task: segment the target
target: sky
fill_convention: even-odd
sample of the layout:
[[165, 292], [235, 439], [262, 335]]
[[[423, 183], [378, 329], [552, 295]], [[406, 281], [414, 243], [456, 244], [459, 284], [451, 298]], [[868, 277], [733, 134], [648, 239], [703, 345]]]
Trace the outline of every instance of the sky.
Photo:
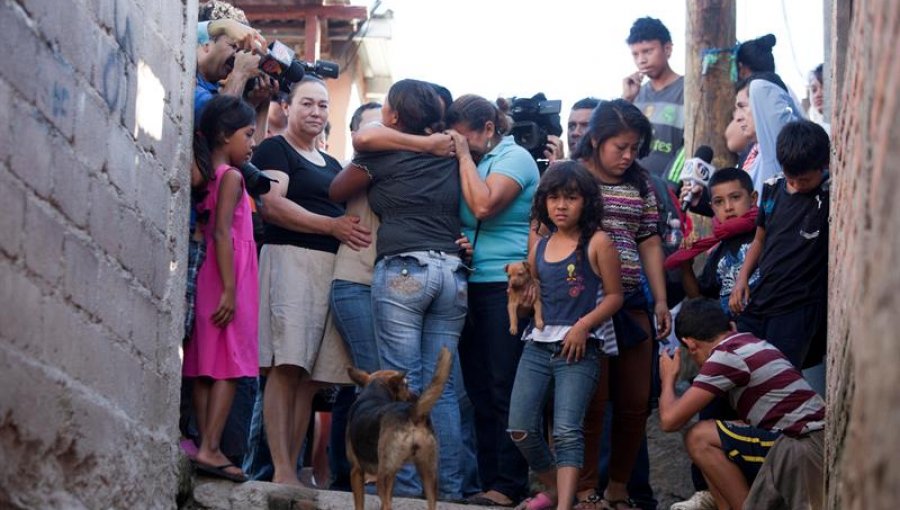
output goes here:
[[[620, 96], [622, 78], [636, 70], [625, 40], [634, 19], [648, 15], [661, 19], [671, 32], [674, 45], [670, 64], [677, 73], [684, 74], [686, 3], [681, 0], [629, 0], [625, 2], [602, 0], [554, 0], [547, 2], [524, 0], [382, 0], [377, 12], [393, 11], [391, 62], [394, 79], [417, 78], [445, 85], [456, 96], [466, 93], [474, 93], [490, 99], [498, 97], [529, 97], [540, 91], [563, 102], [563, 123], [571, 103], [585, 96], [611, 98]], [[806, 97], [806, 81], [809, 71], [823, 61], [823, 0], [737, 0], [737, 39], [742, 42], [771, 32], [778, 37], [774, 52], [777, 71], [800, 98]], [[353, 0], [355, 4], [374, 6], [374, 0]]]

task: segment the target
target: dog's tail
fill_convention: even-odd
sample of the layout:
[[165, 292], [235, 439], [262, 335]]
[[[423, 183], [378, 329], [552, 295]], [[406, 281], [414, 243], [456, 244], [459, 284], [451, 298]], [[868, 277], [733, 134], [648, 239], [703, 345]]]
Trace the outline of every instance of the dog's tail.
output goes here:
[[440, 352], [435, 372], [433, 377], [429, 385], [423, 392], [416, 404], [412, 412], [412, 417], [415, 422], [422, 422], [427, 418], [443, 391], [445, 384], [449, 377], [452, 363], [452, 356], [450, 351], [444, 346]]

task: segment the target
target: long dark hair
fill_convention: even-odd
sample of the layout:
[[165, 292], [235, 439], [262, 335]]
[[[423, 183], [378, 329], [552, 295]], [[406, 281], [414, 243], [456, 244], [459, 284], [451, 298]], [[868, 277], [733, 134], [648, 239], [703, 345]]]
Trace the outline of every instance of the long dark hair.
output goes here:
[[387, 103], [398, 115], [400, 130], [406, 133], [420, 135], [442, 131], [444, 125], [442, 121], [444, 114], [443, 102], [432, 84], [420, 80], [404, 79], [393, 84], [388, 92]]
[[650, 122], [636, 106], [622, 98], [608, 101], [601, 101], [593, 111], [591, 115], [587, 133], [581, 138], [572, 158], [582, 160], [592, 160], [597, 166], [601, 165], [599, 154], [600, 147], [608, 139], [630, 131], [637, 133], [639, 140], [638, 153], [630, 166], [624, 173], [623, 180], [637, 188], [642, 196], [646, 196], [650, 191], [647, 184], [649, 178], [647, 173], [636, 160], [649, 155], [652, 133], [652, 127]]
[[203, 109], [193, 140], [194, 159], [206, 183], [215, 179], [215, 175], [211, 160], [211, 154], [212, 150], [222, 144], [225, 137], [231, 136], [236, 131], [247, 126], [255, 124], [255, 111], [251, 106], [239, 97], [224, 95], [216, 95]]
[[567, 194], [572, 193], [580, 195], [584, 198], [584, 205], [578, 221], [578, 227], [580, 232], [579, 247], [586, 246], [601, 224], [603, 212], [602, 200], [596, 182], [588, 170], [579, 162], [572, 160], [565, 160], [551, 164], [541, 179], [533, 200], [531, 216], [532, 221], [536, 221], [539, 226], [544, 225], [550, 228], [555, 228], [548, 211], [546, 202], [549, 195], [555, 193]]

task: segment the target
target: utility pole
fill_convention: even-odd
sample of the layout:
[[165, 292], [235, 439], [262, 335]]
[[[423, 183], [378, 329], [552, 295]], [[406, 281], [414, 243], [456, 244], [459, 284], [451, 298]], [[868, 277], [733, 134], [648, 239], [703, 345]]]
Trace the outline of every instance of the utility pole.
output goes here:
[[700, 145], [709, 145], [714, 151], [713, 165], [719, 168], [735, 164], [734, 155], [727, 150], [724, 137], [725, 130], [732, 117], [734, 93], [731, 77], [732, 55], [729, 50], [736, 44], [735, 23], [736, 9], [734, 0], [686, 0], [687, 16], [686, 30], [685, 105], [685, 155], [689, 158]]

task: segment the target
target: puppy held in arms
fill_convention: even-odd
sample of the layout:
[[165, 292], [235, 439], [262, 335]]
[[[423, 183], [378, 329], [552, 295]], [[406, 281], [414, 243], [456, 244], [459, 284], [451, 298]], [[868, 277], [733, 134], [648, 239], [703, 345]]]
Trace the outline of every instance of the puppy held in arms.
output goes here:
[[525, 293], [529, 287], [533, 285], [535, 298], [533, 306], [535, 327], [539, 330], [543, 330], [544, 326], [538, 281], [532, 276], [530, 265], [526, 260], [505, 265], [505, 270], [508, 276], [508, 303], [507, 307], [510, 327], [509, 332], [513, 335], [518, 335], [518, 318], [517, 309], [525, 301]]
[[355, 510], [364, 510], [364, 478], [366, 474], [375, 475], [377, 490], [384, 510], [392, 509], [392, 490], [396, 474], [403, 464], [411, 461], [416, 467], [422, 482], [429, 510], [436, 509], [438, 478], [437, 471], [438, 447], [429, 415], [441, 394], [450, 374], [452, 359], [450, 351], [445, 346], [440, 352], [434, 376], [420, 397], [416, 395], [408, 388], [403, 371], [380, 370], [370, 374], [352, 367], [348, 367], [348, 374], [355, 383], [363, 388], [349, 412], [346, 439], [347, 457], [351, 464], [351, 481]]

